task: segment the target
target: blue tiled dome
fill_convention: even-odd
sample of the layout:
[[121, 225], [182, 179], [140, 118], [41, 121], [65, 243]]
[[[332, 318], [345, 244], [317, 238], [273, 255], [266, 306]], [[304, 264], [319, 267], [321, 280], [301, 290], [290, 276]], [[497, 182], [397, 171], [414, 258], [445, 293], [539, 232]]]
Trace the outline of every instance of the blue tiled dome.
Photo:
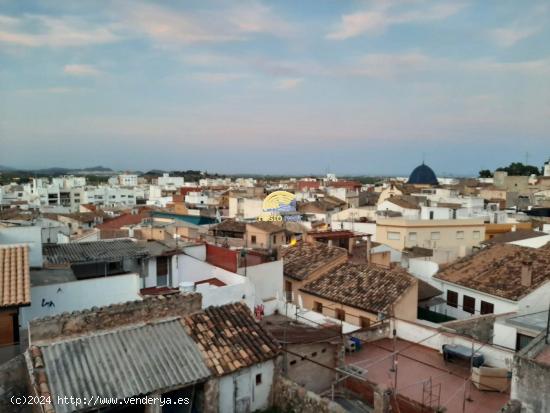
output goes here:
[[426, 185], [437, 185], [438, 181], [434, 172], [431, 168], [423, 163], [415, 168], [410, 175], [409, 179], [407, 183], [409, 184]]

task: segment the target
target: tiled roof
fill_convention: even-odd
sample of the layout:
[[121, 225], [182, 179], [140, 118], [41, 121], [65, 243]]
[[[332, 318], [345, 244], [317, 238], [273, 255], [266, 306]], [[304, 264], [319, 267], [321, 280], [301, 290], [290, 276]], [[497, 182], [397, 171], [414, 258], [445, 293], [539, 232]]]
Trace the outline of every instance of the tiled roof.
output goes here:
[[81, 262], [105, 261], [144, 256], [148, 254], [145, 248], [132, 240], [114, 240], [112, 241], [101, 241], [82, 243], [56, 244], [44, 245], [43, 250], [43, 254], [46, 261], [51, 264], [74, 263]]
[[414, 278], [401, 269], [391, 270], [367, 264], [351, 264], [347, 263], [339, 266], [320, 277], [306, 284], [301, 290], [337, 303], [343, 304], [373, 313], [388, 312], [393, 304], [415, 283]]
[[546, 233], [537, 231], [529, 230], [519, 230], [515, 231], [512, 231], [496, 235], [490, 239], [481, 243], [487, 245], [491, 245], [499, 243], [505, 243], [517, 241], [547, 235]]
[[[550, 244], [540, 248], [532, 248], [503, 243], [491, 246], [482, 250], [476, 254], [462, 258], [440, 271], [435, 277], [436, 278], [499, 297], [516, 301], [534, 290], [550, 279]], [[521, 273], [524, 262], [531, 262], [531, 269], [532, 279], [530, 288], [521, 284]]]
[[305, 280], [314, 272], [330, 264], [334, 261], [343, 259], [343, 257], [347, 257], [347, 250], [334, 246], [330, 247], [326, 244], [318, 242], [313, 243], [299, 242], [295, 245], [284, 248], [281, 253], [283, 258], [284, 268], [284, 275], [300, 281]]
[[104, 222], [96, 227], [103, 230], [112, 229], [119, 229], [124, 226], [140, 224], [143, 220], [148, 218], [152, 215], [150, 210], [142, 210], [137, 214], [125, 213], [117, 217]]
[[246, 224], [249, 225], [256, 229], [266, 232], [270, 233], [274, 233], [284, 231], [284, 228], [275, 224], [268, 222], [263, 222], [259, 221], [257, 222], [250, 223]]
[[407, 197], [398, 196], [394, 196], [387, 199], [387, 201], [392, 203], [402, 208], [409, 209], [419, 209], [418, 202], [416, 202], [412, 199], [410, 199], [414, 197], [407, 196]]
[[28, 246], [18, 245], [9, 245], [7, 246], [0, 246], [0, 308], [5, 307], [26, 305], [30, 304], [31, 297], [30, 292], [29, 257]]
[[215, 231], [220, 231], [235, 232], [244, 233], [246, 229], [246, 224], [242, 222], [238, 222], [233, 219], [228, 219], [216, 225], [212, 228]]
[[280, 348], [275, 339], [256, 322], [250, 310], [243, 303], [235, 303], [217, 307], [210, 307], [203, 311], [184, 317], [183, 321], [186, 327], [186, 331], [193, 337], [207, 362], [208, 367], [219, 376], [226, 375], [245, 367], [271, 359], [279, 354]]
[[51, 395], [56, 412], [64, 413], [89, 409], [89, 404], [74, 405], [63, 403], [57, 403], [58, 397], [71, 396], [84, 398], [103, 397], [116, 397], [120, 398], [136, 396], [192, 384], [204, 381], [211, 375], [196, 344], [186, 332], [179, 319], [173, 319], [95, 334], [30, 348], [29, 355], [33, 376], [40, 395], [44, 396]]

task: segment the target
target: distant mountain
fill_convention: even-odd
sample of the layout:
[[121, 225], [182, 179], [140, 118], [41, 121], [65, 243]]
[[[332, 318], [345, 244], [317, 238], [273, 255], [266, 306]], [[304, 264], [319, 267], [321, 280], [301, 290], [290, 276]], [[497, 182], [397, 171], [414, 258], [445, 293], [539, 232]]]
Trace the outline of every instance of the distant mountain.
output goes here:
[[0, 172], [21, 173], [43, 175], [51, 175], [76, 174], [82, 173], [84, 174], [88, 174], [91, 172], [98, 172], [103, 173], [114, 172], [111, 168], [107, 168], [102, 166], [98, 166], [83, 168], [74, 168], [56, 167], [36, 169], [20, 168], [16, 168], [0, 165]]

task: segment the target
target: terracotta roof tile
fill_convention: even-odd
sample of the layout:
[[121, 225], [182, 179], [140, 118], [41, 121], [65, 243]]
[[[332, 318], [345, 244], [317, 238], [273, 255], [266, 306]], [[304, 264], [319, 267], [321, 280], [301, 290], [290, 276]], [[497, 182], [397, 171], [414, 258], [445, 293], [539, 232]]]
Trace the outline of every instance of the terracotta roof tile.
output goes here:
[[335, 268], [326, 274], [306, 284], [301, 290], [308, 293], [342, 304], [373, 313], [385, 312], [389, 311], [392, 305], [397, 302], [402, 295], [413, 286], [416, 280], [402, 269], [389, 270], [374, 265], [345, 263]]
[[[465, 257], [446, 267], [435, 276], [436, 278], [499, 297], [516, 301], [534, 290], [550, 279], [550, 243], [540, 248], [532, 248], [503, 243], [505, 244], [496, 244], [486, 248], [476, 254]], [[521, 277], [522, 268], [525, 262], [531, 262], [532, 286], [522, 286]]]
[[210, 307], [200, 312], [184, 317], [183, 322], [187, 331], [198, 344], [199, 348], [202, 352], [210, 369], [220, 376], [231, 373], [241, 368], [272, 359], [279, 354], [280, 348], [275, 339], [267, 332], [263, 330], [259, 323], [255, 321], [250, 310], [243, 303], [235, 303], [217, 307]]
[[284, 265], [284, 275], [299, 280], [305, 280], [314, 272], [330, 264], [334, 261], [347, 257], [347, 250], [339, 247], [330, 247], [326, 244], [318, 242], [312, 243], [300, 242], [295, 245], [282, 250], [282, 254]]
[[17, 306], [26, 305], [30, 304], [30, 283], [29, 260], [29, 255], [28, 246], [19, 245], [15, 246], [0, 246], [0, 307]]

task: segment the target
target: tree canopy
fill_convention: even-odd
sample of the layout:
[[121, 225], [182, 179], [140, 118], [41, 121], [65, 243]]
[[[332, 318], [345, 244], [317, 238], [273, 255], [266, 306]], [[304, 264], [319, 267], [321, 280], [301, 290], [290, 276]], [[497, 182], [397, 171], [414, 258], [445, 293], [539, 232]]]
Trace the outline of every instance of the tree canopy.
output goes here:
[[522, 176], [537, 175], [542, 174], [538, 167], [531, 165], [525, 165], [520, 162], [514, 162], [509, 165], [510, 166], [497, 168], [497, 171], [504, 171], [508, 173], [508, 175], [515, 176]]

